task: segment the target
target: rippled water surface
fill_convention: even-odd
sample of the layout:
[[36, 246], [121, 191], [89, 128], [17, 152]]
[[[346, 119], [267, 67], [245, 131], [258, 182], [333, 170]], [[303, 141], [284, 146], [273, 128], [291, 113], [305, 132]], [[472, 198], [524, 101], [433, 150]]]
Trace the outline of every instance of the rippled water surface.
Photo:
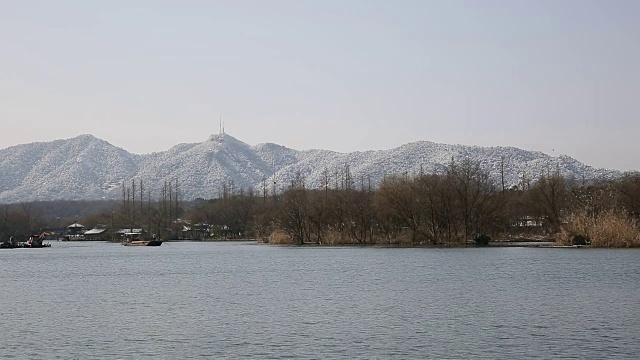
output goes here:
[[399, 358], [577, 358], [640, 359], [640, 250], [621, 250], [520, 248], [458, 249], [304, 248], [235, 243], [166, 243], [159, 247], [127, 247], [110, 243], [54, 242], [51, 248], [0, 250], [0, 358], [98, 358], [102, 359], [139, 358]]

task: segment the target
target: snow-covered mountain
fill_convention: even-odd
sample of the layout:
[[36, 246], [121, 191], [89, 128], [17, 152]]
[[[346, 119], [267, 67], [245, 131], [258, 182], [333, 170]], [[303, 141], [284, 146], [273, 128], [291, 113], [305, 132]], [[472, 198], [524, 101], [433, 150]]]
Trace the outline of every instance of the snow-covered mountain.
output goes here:
[[374, 187], [386, 175], [437, 171], [445, 167], [452, 159], [468, 158], [479, 163], [498, 178], [502, 163], [505, 169], [505, 179], [508, 184], [517, 184], [523, 175], [532, 180], [544, 172], [558, 169], [566, 176], [581, 179], [613, 178], [620, 175], [619, 171], [593, 168], [567, 156], [552, 157], [544, 153], [508, 147], [485, 147], [439, 144], [426, 141], [414, 142], [389, 150], [342, 153], [325, 150], [310, 150], [300, 151], [269, 143], [251, 146], [226, 134], [217, 134], [200, 143], [177, 145], [166, 151], [142, 155], [132, 154], [91, 135], [83, 135], [69, 139], [18, 145], [0, 150], [0, 202], [5, 203], [39, 200], [68, 199], [121, 199], [123, 182], [130, 186], [132, 179], [142, 180], [145, 187], [145, 194], [150, 190], [155, 198], [166, 182], [178, 182], [180, 197], [186, 200], [197, 198], [215, 198], [225, 189], [253, 188], [260, 191], [266, 186], [271, 193], [274, 185], [279, 192], [296, 176], [302, 175], [308, 188], [318, 188], [327, 179], [330, 185], [339, 182], [347, 166], [356, 187], [370, 182]]

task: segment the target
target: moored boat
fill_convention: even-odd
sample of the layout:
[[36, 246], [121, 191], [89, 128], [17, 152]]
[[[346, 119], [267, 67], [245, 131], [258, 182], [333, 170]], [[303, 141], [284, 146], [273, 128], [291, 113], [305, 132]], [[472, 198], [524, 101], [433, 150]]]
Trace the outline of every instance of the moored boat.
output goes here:
[[142, 238], [140, 233], [129, 232], [125, 234], [125, 239], [122, 243], [122, 245], [129, 246], [161, 246], [162, 242], [154, 233], [153, 237], [150, 240]]
[[27, 248], [40, 248], [51, 247], [51, 244], [49, 243], [38, 243], [32, 242], [26, 241], [28, 242], [20, 243], [18, 247]]
[[0, 244], [0, 249], [11, 249], [16, 248], [18, 247], [18, 243], [14, 242], [14, 237], [12, 236], [10, 236], [9, 240], [5, 241]]
[[163, 241], [159, 240], [133, 240], [129, 241], [126, 241], [122, 243], [122, 245], [127, 246], [161, 246]]
[[10, 237], [9, 241], [6, 241], [0, 244], [1, 249], [26, 248], [40, 248], [51, 247], [51, 243], [43, 243], [44, 238], [53, 234], [44, 232], [40, 234], [34, 235], [29, 237], [28, 241], [24, 242], [18, 242], [14, 241], [13, 237]]

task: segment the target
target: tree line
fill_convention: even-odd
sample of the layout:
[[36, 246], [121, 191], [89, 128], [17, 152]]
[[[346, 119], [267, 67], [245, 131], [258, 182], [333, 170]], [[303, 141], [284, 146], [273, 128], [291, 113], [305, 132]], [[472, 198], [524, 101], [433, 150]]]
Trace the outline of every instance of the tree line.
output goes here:
[[[626, 247], [640, 246], [640, 174], [633, 172], [614, 180], [592, 180], [567, 178], [557, 169], [548, 169], [531, 180], [523, 176], [519, 184], [505, 185], [503, 172], [491, 175], [477, 163], [467, 159], [453, 159], [441, 171], [386, 176], [378, 186], [372, 186], [369, 178], [354, 178], [348, 166], [333, 174], [325, 170], [321, 187], [312, 189], [307, 188], [303, 174], [298, 173], [280, 192], [264, 183], [261, 189], [238, 189], [228, 185], [218, 198], [179, 202], [178, 180], [166, 182], [160, 194], [153, 199], [141, 180], [122, 185], [122, 201], [98, 202], [84, 202], [89, 211], [77, 220], [90, 227], [100, 224], [123, 228], [142, 228], [166, 238], [195, 236], [193, 232], [185, 235], [183, 226], [202, 229], [197, 238], [254, 239], [275, 244], [450, 246], [473, 244], [484, 245], [489, 239], [502, 240], [552, 240], [566, 245], [577, 244]], [[42, 216], [42, 203], [0, 205], [0, 233], [3, 237], [59, 226], [66, 218], [53, 219]]]
[[283, 192], [267, 194], [266, 186], [262, 194], [242, 189], [219, 198], [201, 202], [184, 215], [193, 222], [228, 226], [233, 236], [255, 238], [264, 242], [284, 244], [367, 245], [420, 245], [457, 246], [471, 243], [484, 244], [490, 239], [552, 240], [564, 244], [592, 244], [596, 246], [640, 246], [637, 222], [640, 217], [640, 173], [629, 173], [618, 179], [598, 181], [563, 177], [559, 169], [550, 169], [538, 175], [535, 181], [523, 177], [518, 185], [506, 186], [502, 176], [492, 176], [478, 164], [468, 159], [453, 160], [440, 172], [395, 175], [386, 177], [378, 187], [372, 188], [368, 179], [353, 179], [348, 166], [331, 178], [327, 170], [321, 188], [307, 189], [303, 174], [297, 174]]
[[144, 236], [155, 234], [163, 238], [171, 238], [177, 236], [180, 232], [180, 226], [176, 220], [184, 213], [184, 205], [188, 206], [190, 202], [179, 201], [179, 190], [177, 180], [166, 180], [158, 195], [152, 195], [151, 191], [146, 188], [143, 181], [134, 179], [129, 182], [122, 182], [122, 200], [69, 201], [65, 200], [28, 202], [15, 204], [0, 204], [0, 242], [5, 241], [12, 236], [18, 240], [24, 239], [32, 235], [44, 232], [56, 233], [60, 237], [64, 234], [68, 225], [77, 222], [85, 226], [85, 230], [96, 227], [112, 230], [108, 235], [113, 238], [117, 237], [116, 230], [123, 229], [130, 231], [144, 229]]

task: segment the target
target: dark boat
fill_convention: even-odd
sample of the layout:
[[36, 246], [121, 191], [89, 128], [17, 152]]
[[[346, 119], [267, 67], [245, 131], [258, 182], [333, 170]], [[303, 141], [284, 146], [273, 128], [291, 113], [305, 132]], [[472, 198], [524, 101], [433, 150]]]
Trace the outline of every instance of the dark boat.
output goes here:
[[16, 248], [18, 247], [18, 243], [14, 242], [14, 237], [12, 236], [11, 235], [8, 241], [5, 241], [0, 244], [0, 249], [11, 249]]
[[39, 244], [26, 242], [24, 243], [20, 243], [18, 247], [27, 248], [42, 248], [51, 247], [51, 244], [49, 243], [44, 243], [46, 244], [41, 243]]
[[161, 246], [163, 241], [156, 237], [154, 233], [152, 240], [140, 239], [141, 234], [137, 233], [125, 233], [125, 239], [122, 243], [122, 245], [127, 246]]
[[10, 238], [9, 241], [6, 241], [0, 244], [0, 249], [26, 248], [40, 248], [51, 247], [51, 243], [43, 243], [44, 238], [51, 235], [50, 233], [44, 232], [40, 234], [30, 236], [28, 241], [24, 242], [14, 242], [13, 237]]
[[122, 243], [122, 245], [127, 246], [161, 246], [163, 241], [159, 240], [133, 240], [129, 241], [126, 241]]
[[45, 232], [42, 233], [37, 235], [34, 235], [30, 236], [28, 241], [27, 242], [19, 243], [19, 247], [28, 248], [38, 248], [51, 247], [51, 243], [43, 243], [44, 238], [47, 236], [53, 235], [52, 234]]

